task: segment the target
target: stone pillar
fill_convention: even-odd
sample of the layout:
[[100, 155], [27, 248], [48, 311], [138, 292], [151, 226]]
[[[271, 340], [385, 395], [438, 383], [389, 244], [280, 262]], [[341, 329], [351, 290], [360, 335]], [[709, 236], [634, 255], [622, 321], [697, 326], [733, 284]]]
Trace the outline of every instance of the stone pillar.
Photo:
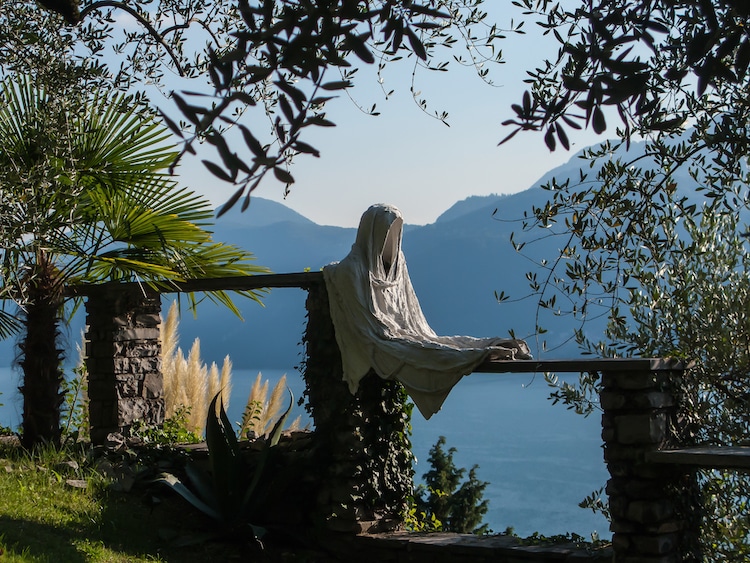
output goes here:
[[150, 425], [162, 424], [164, 419], [163, 384], [161, 369], [160, 318], [160, 294], [144, 285], [110, 283], [99, 287], [90, 294], [86, 302], [87, 321], [86, 342], [86, 361], [89, 377], [89, 411], [92, 443], [102, 444], [109, 433], [118, 432], [126, 435], [134, 421], [141, 420]]
[[400, 527], [406, 507], [406, 499], [412, 494], [413, 482], [412, 454], [409, 439], [410, 410], [403, 387], [397, 382], [385, 381], [373, 374], [364, 378], [356, 395], [352, 395], [343, 379], [342, 363], [329, 310], [325, 285], [321, 283], [310, 287], [307, 303], [308, 325], [304, 339], [307, 353], [304, 368], [309, 409], [315, 423], [316, 465], [321, 471], [314, 520], [328, 531], [353, 533], [385, 531]]
[[644, 360], [633, 360], [630, 365], [624, 359], [620, 369], [602, 373], [601, 405], [604, 412], [602, 419], [605, 460], [611, 477], [607, 485], [612, 522], [613, 546], [616, 563], [675, 563], [692, 560], [687, 554], [691, 543], [689, 538], [697, 534], [691, 515], [691, 492], [695, 490], [695, 476], [678, 467], [646, 463], [645, 454], [652, 450], [676, 445], [676, 433], [678, 421], [678, 404], [673, 392], [674, 383], [683, 373], [681, 366], [667, 360], [650, 360], [651, 365], [644, 368]]

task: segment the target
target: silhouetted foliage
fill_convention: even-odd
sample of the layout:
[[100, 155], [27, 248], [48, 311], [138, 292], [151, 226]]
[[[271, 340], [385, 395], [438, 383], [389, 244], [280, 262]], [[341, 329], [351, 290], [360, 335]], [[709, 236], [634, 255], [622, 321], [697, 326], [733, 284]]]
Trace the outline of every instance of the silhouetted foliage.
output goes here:
[[[748, 103], [743, 86], [747, 82], [750, 59], [750, 4], [742, 0], [690, 0], [679, 2], [664, 0], [592, 0], [563, 5], [549, 0], [520, 0], [513, 3], [526, 9], [526, 14], [541, 16], [539, 24], [560, 43], [558, 54], [530, 73], [531, 91], [524, 94], [521, 104], [512, 106], [517, 117], [505, 123], [514, 126], [511, 136], [522, 129], [544, 130], [546, 145], [553, 151], [558, 143], [569, 149], [566, 127], [577, 129], [585, 125], [600, 133], [607, 129], [606, 108], [615, 109], [622, 125], [622, 135], [671, 132], [680, 131], [683, 124], [700, 113], [718, 114], [734, 110], [746, 112]], [[725, 142], [747, 142], [725, 134], [718, 127], [714, 134]]]
[[[556, 317], [573, 317], [578, 323], [575, 338], [587, 353], [608, 357], [637, 355], [677, 356], [697, 361], [676, 389], [683, 408], [679, 437], [687, 444], [735, 445], [744, 443], [750, 429], [748, 417], [747, 303], [748, 269], [746, 241], [742, 237], [750, 205], [748, 164], [750, 101], [748, 96], [750, 52], [750, 4], [742, 1], [593, 0], [565, 8], [544, 0], [516, 2], [541, 17], [541, 25], [561, 43], [559, 53], [530, 74], [531, 88], [513, 108], [516, 117], [505, 123], [512, 128], [508, 138], [523, 130], [540, 130], [549, 149], [570, 146], [568, 131], [588, 126], [603, 133], [613, 118], [618, 122], [617, 139], [583, 151], [579, 177], [555, 179], [543, 187], [551, 193], [547, 204], [531, 209], [520, 232], [513, 237], [517, 249], [527, 251], [537, 238], [559, 237], [559, 253], [545, 258], [528, 277], [537, 307], [538, 332]], [[703, 534], [695, 548], [704, 561], [724, 561], [748, 553], [748, 520], [746, 506], [750, 485], [745, 475], [715, 471], [700, 475], [704, 498], [695, 500], [697, 513], [703, 513]], [[597, 408], [600, 381], [597, 374], [582, 374], [578, 386], [558, 387], [552, 397], [586, 415]], [[604, 334], [591, 331], [591, 321], [600, 318], [607, 322]]]
[[423, 476], [425, 483], [416, 489], [415, 498], [417, 512], [423, 514], [422, 519], [428, 521], [432, 518], [437, 519], [442, 525], [442, 531], [482, 534], [488, 532], [488, 524], [482, 524], [483, 517], [487, 513], [489, 501], [483, 499], [484, 491], [489, 483], [481, 481], [477, 478], [476, 471], [479, 465], [475, 465], [468, 471], [468, 479], [461, 482], [467, 469], [456, 467], [453, 458], [456, 448], [452, 447], [446, 452], [443, 448], [446, 443], [445, 436], [440, 436], [437, 443], [430, 449], [428, 460], [431, 467]]
[[[181, 2], [123, 2], [103, 0], [82, 6], [79, 13], [71, 16], [69, 3], [47, 1], [44, 5], [93, 32], [110, 29], [114, 12], [123, 10], [139, 23], [139, 32], [126, 31], [124, 40], [116, 45], [127, 61], [116, 73], [116, 82], [127, 85], [144, 78], [159, 82], [166, 64], [184, 77], [209, 76], [210, 91], [171, 93], [184, 119], [179, 123], [166, 119], [174, 133], [185, 140], [183, 152], [194, 152], [195, 142], [206, 142], [216, 150], [219, 160], [203, 160], [207, 169], [220, 179], [238, 185], [237, 191], [220, 212], [227, 210], [244, 195], [247, 206], [250, 193], [268, 173], [287, 187], [295, 181], [288, 167], [295, 156], [302, 154], [318, 156], [320, 152], [304, 140], [311, 129], [335, 125], [325, 111], [326, 102], [355, 86], [359, 64], [376, 65], [380, 85], [387, 65], [404, 59], [412, 66], [411, 92], [420, 109], [445, 122], [446, 112], [432, 111], [415, 86], [417, 70], [447, 71], [449, 62], [436, 58], [440, 47], [449, 50], [457, 44], [466, 47], [466, 54], [452, 54], [458, 64], [474, 65], [481, 77], [488, 80], [489, 69], [482, 67], [487, 61], [502, 62], [497, 42], [505, 37], [502, 30], [486, 21], [488, 15], [482, 9], [483, 0], [291, 0], [239, 0], [230, 3], [213, 0], [185, 0]], [[377, 116], [376, 105], [361, 110]], [[522, 26], [510, 23], [510, 31], [519, 32]], [[234, 127], [231, 143], [225, 131]]]

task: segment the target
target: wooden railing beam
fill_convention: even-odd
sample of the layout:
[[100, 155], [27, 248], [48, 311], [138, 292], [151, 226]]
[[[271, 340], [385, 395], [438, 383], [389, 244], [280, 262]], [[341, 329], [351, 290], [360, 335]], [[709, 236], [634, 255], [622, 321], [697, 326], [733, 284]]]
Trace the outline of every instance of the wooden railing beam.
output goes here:
[[[199, 279], [180, 281], [161, 281], [152, 285], [159, 293], [187, 293], [225, 290], [232, 291], [257, 290], [267, 288], [296, 288], [307, 289], [314, 285], [323, 283], [323, 275], [321, 271], [277, 274], [262, 274], [247, 276]], [[82, 297], [105, 291], [108, 286], [119, 285], [124, 289], [150, 285], [144, 282], [112, 282], [104, 284], [70, 286], [65, 290], [68, 297]]]
[[574, 358], [572, 359], [542, 360], [488, 360], [478, 366], [473, 372], [478, 373], [542, 373], [546, 372], [561, 373], [604, 372], [645, 372], [679, 369], [685, 369], [685, 362], [681, 360], [672, 358], [612, 358], [608, 359], [588, 358]]

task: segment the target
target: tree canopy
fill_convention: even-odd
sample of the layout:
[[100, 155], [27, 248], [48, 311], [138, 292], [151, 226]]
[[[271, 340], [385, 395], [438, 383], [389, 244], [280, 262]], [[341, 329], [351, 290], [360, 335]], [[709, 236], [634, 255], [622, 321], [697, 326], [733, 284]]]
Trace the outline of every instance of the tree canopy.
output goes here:
[[[77, 13], [68, 2], [45, 2], [44, 6], [61, 14], [81, 33], [91, 36], [112, 31], [112, 15], [122, 11], [139, 23], [137, 31], [127, 31], [116, 47], [126, 62], [114, 74], [115, 83], [126, 85], [143, 78], [161, 81], [167, 68], [187, 77], [208, 76], [209, 90], [192, 88], [192, 93], [172, 92], [172, 96], [184, 120], [167, 120], [173, 132], [184, 140], [183, 152], [194, 152], [196, 142], [205, 142], [216, 149], [217, 159], [203, 161], [214, 176], [237, 185], [237, 191], [223, 209], [227, 209], [245, 195], [247, 206], [250, 192], [269, 174], [288, 188], [294, 181], [289, 164], [300, 154], [318, 156], [320, 152], [307, 141], [311, 129], [335, 125], [325, 106], [335, 96], [347, 93], [359, 81], [358, 65], [374, 65], [381, 79], [390, 63], [411, 64], [413, 80], [420, 70], [447, 71], [449, 60], [476, 67], [481, 77], [488, 78], [486, 63], [503, 61], [499, 43], [506, 31], [488, 21], [480, 0], [243, 0], [228, 2], [189, 0], [182, 2], [121, 2], [104, 0], [81, 5]], [[446, 119], [442, 112], [430, 110], [412, 82], [412, 92], [419, 107], [439, 119]], [[101, 51], [102, 37], [92, 40], [94, 53]], [[509, 31], [517, 33], [522, 25], [510, 24]], [[361, 109], [377, 115], [376, 106]], [[235, 136], [227, 142], [227, 129]], [[454, 45], [466, 50], [454, 52]]]
[[[563, 241], [560, 257], [550, 258], [535, 280], [534, 290], [544, 308], [560, 309], [560, 301], [551, 299], [556, 287], [577, 298], [570, 312], [582, 317], [595, 316], [590, 307], [605, 305], [615, 319], [621, 316], [616, 302], [630, 282], [637, 283], [641, 272], [659, 263], [673, 244], [681, 219], [703, 213], [741, 213], [749, 202], [747, 164], [750, 135], [746, 125], [749, 117], [750, 9], [746, 2], [694, 0], [684, 2], [597, 0], [562, 5], [543, 0], [522, 0], [517, 3], [561, 44], [558, 52], [529, 74], [530, 88], [512, 108], [515, 117], [504, 122], [509, 131], [505, 141], [524, 130], [541, 131], [549, 149], [569, 148], [573, 131], [587, 126], [604, 133], [614, 120], [616, 138], [586, 151], [579, 179], [549, 183], [550, 203], [529, 212], [526, 228], [544, 227], [546, 234], [558, 234]], [[636, 142], [638, 150], [627, 150]]]
[[[544, 0], [520, 2], [561, 45], [557, 53], [529, 75], [530, 88], [513, 108], [506, 141], [522, 130], [541, 131], [548, 149], [569, 148], [574, 131], [588, 126], [602, 133], [616, 123], [615, 139], [583, 151], [581, 171], [578, 177], [555, 180], [546, 185], [550, 201], [529, 211], [522, 232], [513, 237], [517, 248], [526, 253], [538, 238], [558, 237], [559, 255], [546, 257], [528, 277], [536, 304], [539, 333], [558, 315], [578, 319], [577, 340], [586, 352], [602, 356], [679, 356], [696, 363], [676, 385], [681, 407], [679, 437], [686, 444], [738, 445], [748, 436], [747, 289], [750, 285], [746, 233], [750, 209], [748, 164], [750, 87], [750, 5], [740, 0], [635, 0], [591, 0], [561, 5]], [[693, 499], [703, 526], [692, 555], [706, 561], [721, 561], [748, 553], [746, 502], [750, 485], [745, 475], [706, 470], [699, 475], [702, 499]], [[552, 397], [587, 415], [596, 407], [600, 382], [597, 374], [583, 374], [577, 386], [561, 384]], [[606, 319], [604, 331], [591, 331], [591, 320]]]
[[[135, 280], [154, 284], [191, 278], [245, 275], [266, 270], [251, 264], [252, 255], [233, 246], [214, 242], [208, 229], [214, 212], [207, 201], [177, 186], [163, 171], [175, 157], [166, 130], [131, 105], [132, 101], [123, 95], [111, 97], [96, 91], [83, 98], [58, 97], [20, 75], [0, 82], [0, 237], [0, 338], [22, 327], [19, 364], [25, 373], [21, 391], [24, 397], [23, 444], [30, 446], [46, 441], [56, 443], [60, 437], [59, 418], [62, 351], [57, 344], [65, 301], [64, 288], [67, 284], [108, 281]], [[235, 308], [224, 292], [215, 292], [215, 299]]]
[[[157, 122], [140, 97], [117, 92], [117, 79], [92, 56], [106, 38], [106, 33], [91, 27], [60, 30], [60, 19], [27, 2], [5, 4], [0, 15], [0, 134], [0, 338], [20, 331], [18, 364], [23, 371], [23, 442], [26, 446], [59, 441], [63, 349], [59, 341], [65, 318], [65, 285], [114, 280], [137, 280], [153, 284], [190, 278], [242, 275], [265, 270], [252, 264], [249, 252], [213, 241], [209, 230], [214, 214], [209, 201], [178, 187], [166, 171], [177, 155], [167, 130]], [[212, 297], [234, 308], [230, 298], [221, 291]]]
[[[572, 10], [549, 0], [523, 0], [515, 3], [542, 17], [538, 23], [560, 43], [558, 54], [530, 73], [531, 91], [524, 95], [522, 103], [514, 106], [516, 118], [505, 123], [515, 126], [511, 134], [523, 129], [544, 130], [546, 143], [553, 151], [558, 142], [567, 149], [569, 145], [566, 127], [576, 129], [589, 124], [598, 133], [606, 130], [605, 108], [613, 108], [619, 117], [624, 138], [634, 134], [673, 133], [705, 114], [726, 114], [736, 120], [747, 111], [748, 101], [742, 87], [747, 81], [750, 62], [750, 37], [747, 26], [750, 19], [750, 5], [741, 0], [690, 0], [679, 2], [664, 0], [590, 0], [572, 4]], [[745, 143], [717, 124], [716, 138], [726, 143]]]

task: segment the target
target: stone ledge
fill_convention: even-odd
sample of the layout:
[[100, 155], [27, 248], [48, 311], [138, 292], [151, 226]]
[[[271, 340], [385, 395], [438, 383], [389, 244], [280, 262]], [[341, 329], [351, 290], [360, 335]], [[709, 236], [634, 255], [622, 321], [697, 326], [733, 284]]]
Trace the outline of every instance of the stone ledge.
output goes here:
[[[474, 369], [474, 373], [514, 373], [555, 372], [562, 373], [601, 372], [618, 373], [626, 383], [625, 388], [638, 388], [642, 385], [653, 386], [653, 380], [652, 372], [659, 372], [682, 371], [688, 366], [684, 361], [672, 358], [576, 358], [570, 359], [547, 360], [543, 359], [519, 360], [487, 360]], [[627, 381], [637, 376], [638, 373], [643, 373], [644, 382], [639, 381], [628, 386]]]
[[589, 550], [570, 544], [543, 545], [524, 546], [517, 537], [505, 535], [476, 536], [471, 534], [391, 532], [378, 534], [364, 534], [355, 537], [351, 546], [357, 553], [353, 554], [361, 561], [372, 561], [382, 557], [381, 561], [391, 561], [420, 563], [424, 561], [437, 563], [462, 561], [507, 563], [536, 562], [569, 562], [608, 563], [612, 561], [612, 551], [609, 547], [596, 550]]
[[721, 469], [750, 469], [750, 446], [736, 446], [732, 447], [726, 446], [703, 446], [698, 447], [664, 450], [656, 450], [645, 453], [646, 461], [652, 463], [690, 466]]

